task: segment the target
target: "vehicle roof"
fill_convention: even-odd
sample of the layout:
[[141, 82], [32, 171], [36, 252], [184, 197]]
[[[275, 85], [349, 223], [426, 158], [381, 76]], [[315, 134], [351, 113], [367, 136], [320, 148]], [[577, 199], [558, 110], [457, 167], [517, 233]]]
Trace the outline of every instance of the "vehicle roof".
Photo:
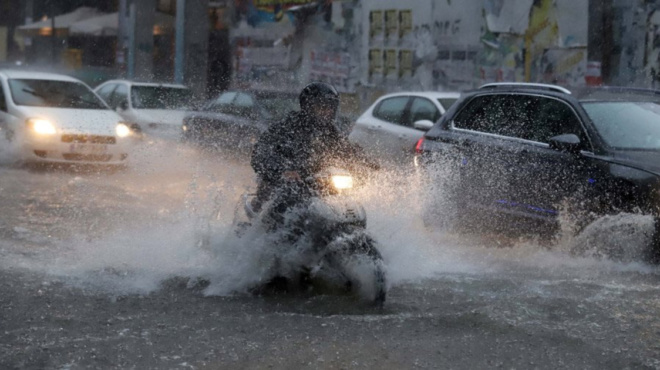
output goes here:
[[146, 82], [123, 79], [114, 79], [112, 80], [105, 81], [101, 84], [114, 83], [123, 83], [131, 85], [143, 86], [162, 87], [173, 88], [190, 89], [186, 86], [181, 84], [169, 83]]
[[559, 96], [570, 96], [582, 102], [595, 101], [655, 101], [660, 102], [660, 90], [642, 88], [619, 86], [595, 86], [573, 87], [569, 89], [558, 85], [530, 83], [510, 83], [504, 82], [484, 85], [476, 89], [469, 91], [469, 93], [478, 93], [491, 92], [504, 93], [527, 92], [540, 92], [548, 95]]
[[67, 75], [55, 73], [22, 70], [0, 69], [0, 74], [9, 79], [27, 79], [50, 80], [62, 81], [77, 82], [83, 82], [78, 79]]
[[449, 92], [427, 91], [403, 91], [401, 92], [389, 93], [382, 96], [379, 99], [398, 96], [407, 96], [412, 95], [424, 97], [432, 99], [445, 98], [457, 98], [462, 94], [459, 92]]
[[249, 94], [257, 97], [278, 96], [284, 96], [293, 98], [297, 98], [299, 96], [299, 92], [286, 90], [269, 89], [249, 88], [230, 88], [216, 94], [213, 99], [217, 99], [219, 97], [223, 94], [232, 92]]

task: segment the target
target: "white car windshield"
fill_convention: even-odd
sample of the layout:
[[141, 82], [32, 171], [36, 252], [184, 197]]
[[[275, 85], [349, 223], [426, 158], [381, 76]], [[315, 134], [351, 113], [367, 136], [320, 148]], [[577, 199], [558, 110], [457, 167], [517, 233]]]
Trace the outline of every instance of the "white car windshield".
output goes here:
[[654, 150], [660, 150], [660, 105], [653, 102], [584, 102], [582, 104], [605, 142], [612, 147], [623, 149]]
[[264, 110], [264, 115], [269, 119], [281, 119], [285, 116], [290, 112], [299, 110], [298, 101], [296, 96], [286, 97], [288, 96], [272, 96], [262, 98], [260, 102]]
[[30, 79], [8, 79], [9, 86], [12, 98], [15, 104], [21, 106], [47, 107], [60, 108], [87, 109], [108, 109], [90, 89], [82, 83], [69, 81]]
[[133, 86], [131, 89], [131, 98], [132, 104], [135, 109], [154, 109], [177, 110], [183, 110], [187, 109], [191, 101], [192, 93], [189, 89], [160, 86]]

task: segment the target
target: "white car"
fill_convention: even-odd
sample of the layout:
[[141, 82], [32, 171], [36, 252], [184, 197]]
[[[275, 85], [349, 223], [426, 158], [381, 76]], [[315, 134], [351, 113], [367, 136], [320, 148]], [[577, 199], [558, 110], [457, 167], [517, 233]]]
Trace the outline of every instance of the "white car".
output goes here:
[[384, 95], [375, 101], [357, 120], [349, 137], [350, 140], [361, 145], [368, 154], [383, 160], [394, 163], [410, 163], [417, 142], [461, 95], [457, 92], [403, 92]]
[[130, 122], [133, 128], [154, 134], [180, 134], [184, 118], [191, 102], [192, 94], [191, 90], [182, 85], [174, 84], [162, 84], [124, 80], [110, 80], [96, 87], [95, 92], [127, 122]]
[[121, 165], [126, 162], [131, 144], [131, 131], [128, 126], [121, 122], [121, 117], [111, 110], [86, 84], [72, 77], [57, 74], [26, 71], [0, 70], [0, 131], [23, 162], [50, 162]]

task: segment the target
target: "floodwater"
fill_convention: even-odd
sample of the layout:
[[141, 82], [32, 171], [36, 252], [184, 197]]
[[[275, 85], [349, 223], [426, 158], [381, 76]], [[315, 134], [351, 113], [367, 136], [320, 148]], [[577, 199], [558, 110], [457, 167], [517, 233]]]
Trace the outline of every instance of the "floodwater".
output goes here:
[[[580, 368], [585, 369], [660, 368], [660, 269], [640, 261], [616, 262], [589, 252], [577, 257], [569, 252], [579, 245], [588, 251], [628, 245], [633, 250], [643, 244], [652, 224], [648, 217], [624, 214], [598, 221], [576, 239], [562, 239], [550, 245], [529, 240], [505, 240], [498, 236], [464, 236], [424, 225], [421, 217], [425, 193], [409, 173], [379, 173], [358, 194], [368, 213], [369, 231], [377, 241], [388, 268], [389, 294], [382, 310], [346, 294], [249, 294], [248, 287], [263, 278], [264, 269], [256, 256], [269, 249], [266, 242], [242, 242], [233, 236], [231, 224], [239, 196], [253, 184], [253, 175], [244, 158], [236, 158], [173, 141], [152, 139], [141, 143], [128, 170], [83, 174], [70, 169], [27, 168], [13, 164], [7, 152], [0, 151], [0, 368], [380, 368], [388, 369], [417, 368]], [[210, 245], [200, 244], [200, 235], [211, 231]]]

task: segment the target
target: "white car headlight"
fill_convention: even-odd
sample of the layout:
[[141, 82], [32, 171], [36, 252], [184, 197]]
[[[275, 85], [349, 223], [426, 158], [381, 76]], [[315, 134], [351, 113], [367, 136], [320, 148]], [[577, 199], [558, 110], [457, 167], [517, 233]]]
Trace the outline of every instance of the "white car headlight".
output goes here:
[[52, 135], [56, 133], [55, 126], [49, 121], [45, 119], [33, 118], [27, 120], [27, 124], [33, 132], [42, 135]]
[[116, 133], [118, 137], [122, 138], [130, 135], [131, 134], [131, 130], [126, 124], [122, 123], [118, 123], [116, 127]]
[[334, 175], [331, 177], [333, 186], [338, 190], [351, 189], [353, 186], [353, 180], [352, 176], [348, 175]]

